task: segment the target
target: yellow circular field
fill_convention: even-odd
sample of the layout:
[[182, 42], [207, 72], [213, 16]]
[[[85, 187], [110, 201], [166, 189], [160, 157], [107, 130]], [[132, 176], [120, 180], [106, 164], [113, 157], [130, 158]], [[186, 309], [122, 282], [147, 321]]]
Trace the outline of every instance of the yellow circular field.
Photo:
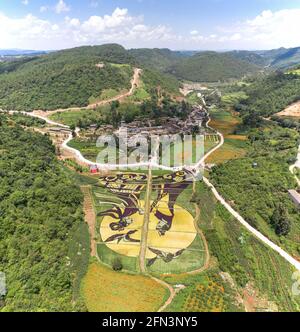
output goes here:
[[[157, 210], [167, 215], [172, 215], [168, 208], [169, 197], [165, 196], [158, 204], [150, 215], [149, 229], [148, 233], [147, 246], [162, 251], [174, 254], [180, 250], [188, 248], [196, 238], [197, 232], [194, 225], [194, 218], [188, 211], [178, 205], [174, 205], [174, 216], [171, 229], [166, 232], [164, 236], [159, 235], [159, 233], [156, 229], [157, 225], [159, 222], [155, 215]], [[101, 223], [100, 232], [102, 240], [104, 241], [114, 235], [125, 234], [131, 231], [137, 231], [130, 235], [130, 238], [134, 240], [141, 240], [141, 231], [144, 221], [144, 217], [143, 213], [137, 213], [129, 217], [131, 218], [131, 224], [123, 231], [111, 231], [110, 224], [117, 221], [109, 216], [104, 217]], [[106, 243], [107, 247], [120, 254], [132, 257], [138, 257], [140, 253], [140, 243], [125, 241], [123, 239], [120, 241], [116, 240], [112, 242]], [[148, 260], [157, 256], [148, 249], [147, 250], [146, 257]], [[142, 211], [144, 206], [144, 201], [139, 201]]]

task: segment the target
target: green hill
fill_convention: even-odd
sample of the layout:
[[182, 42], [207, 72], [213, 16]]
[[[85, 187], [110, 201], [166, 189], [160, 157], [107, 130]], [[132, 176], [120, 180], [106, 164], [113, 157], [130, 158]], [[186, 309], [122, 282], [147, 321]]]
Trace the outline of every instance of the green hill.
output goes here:
[[141, 66], [142, 66], [165, 72], [173, 65], [184, 58], [189, 56], [186, 56], [180, 52], [172, 51], [168, 49], [160, 49], [154, 48], [156, 49], [135, 49], [129, 50], [129, 52]]
[[285, 52], [283, 52], [275, 58], [272, 62], [272, 67], [276, 68], [280, 68], [282, 69], [297, 65], [298, 64], [300, 63], [300, 47], [296, 48], [287, 49]]
[[[110, 44], [101, 46], [87, 47], [82, 47], [60, 51], [34, 58], [27, 58], [21, 61], [0, 64], [0, 109], [33, 111], [37, 109], [48, 110], [63, 108], [87, 106], [91, 100], [96, 100], [103, 97], [107, 92], [117, 94], [121, 91], [129, 89], [134, 66], [147, 67], [134, 58], [133, 53], [126, 50], [121, 46], [116, 44]], [[145, 68], [144, 79], [148, 92], [160, 86], [166, 93], [178, 93], [179, 83], [175, 78], [155, 70]]]
[[203, 52], [184, 59], [170, 69], [170, 72], [178, 78], [191, 81], [208, 82], [224, 81], [232, 79], [238, 79], [246, 75], [259, 71], [260, 67], [243, 60], [240, 60], [226, 53], [208, 52]]
[[228, 52], [224, 53], [227, 54], [239, 60], [242, 60], [258, 66], [263, 67], [268, 65], [268, 60], [264, 57], [263, 56], [252, 51], [248, 51], [242, 50], [243, 51], [235, 50], [233, 51]]
[[256, 80], [252, 84], [245, 88], [245, 92], [248, 96], [248, 98], [242, 101], [236, 106], [238, 111], [242, 112], [243, 114], [252, 113], [261, 115], [267, 117], [281, 111], [286, 107], [296, 101], [300, 100], [300, 77], [296, 74], [288, 74], [280, 72], [276, 72]]
[[265, 62], [264, 58], [251, 52], [229, 52], [225, 53], [209, 52], [186, 52], [172, 51], [168, 49], [136, 49], [134, 50], [130, 50], [130, 53], [140, 65], [166, 73], [170, 74], [178, 79], [183, 80], [209, 82], [224, 81], [226, 80], [240, 78], [249, 73], [257, 72]]
[[73, 184], [74, 180], [66, 171], [56, 159], [55, 149], [48, 137], [22, 128], [18, 125], [12, 125], [16, 118], [9, 118], [4, 115], [0, 114], [0, 198], [0, 270], [5, 271], [8, 288], [8, 292], [4, 300], [0, 299], [0, 310], [9, 312], [14, 311], [52, 311], [80, 311], [85, 309], [78, 296], [79, 286], [82, 274], [84, 274], [89, 257], [88, 231], [83, 219], [82, 203], [83, 198], [79, 188]]
[[[105, 46], [87, 47], [82, 47], [58, 52], [39, 57], [23, 63], [17, 62], [14, 69], [12, 62], [8, 65], [10, 70], [0, 70], [0, 108], [7, 109], [24, 110], [28, 111], [36, 109], [45, 109], [50, 110], [60, 108], [65, 108], [79, 106], [86, 106], [91, 97], [97, 98], [106, 89], [122, 90], [130, 88], [130, 81], [134, 71], [130, 65], [135, 61], [132, 58], [124, 48], [118, 45], [103, 45]], [[126, 66], [116, 66], [110, 63], [125, 64], [130, 64]], [[104, 63], [104, 67], [100, 68], [96, 65], [100, 63]]]
[[11, 62], [0, 63], [0, 108], [4, 109], [29, 111], [37, 109], [50, 110], [61, 108], [78, 107], [86, 106], [93, 100], [98, 100], [108, 95], [115, 95], [122, 91], [129, 89], [134, 66], [143, 68], [142, 85], [133, 98], [133, 101], [138, 101], [148, 98], [152, 91], [159, 88], [168, 94], [177, 94], [180, 85], [178, 80], [183, 80], [201, 82], [215, 82], [241, 78], [246, 75], [259, 72], [264, 67], [269, 65], [271, 69], [291, 66], [300, 63], [300, 48], [288, 49], [283, 48], [269, 51], [235, 51], [222, 53], [205, 51], [201, 53], [172, 51], [168, 49], [136, 49], [128, 50], [117, 44], [106, 44], [108, 45], [81, 47], [65, 50], [35, 57], [28, 57]]
[[268, 66], [272, 69], [285, 69], [296, 65], [300, 63], [300, 47], [292, 48], [285, 48], [281, 47], [281, 48], [269, 50], [261, 51], [253, 51], [248, 53], [256, 54], [262, 58], [263, 58], [267, 66]]

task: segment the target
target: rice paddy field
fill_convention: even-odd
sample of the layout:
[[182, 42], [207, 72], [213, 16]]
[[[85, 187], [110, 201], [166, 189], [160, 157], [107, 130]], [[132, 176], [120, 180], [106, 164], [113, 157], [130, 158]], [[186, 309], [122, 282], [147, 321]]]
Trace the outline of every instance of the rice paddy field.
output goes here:
[[213, 109], [211, 112], [212, 121], [210, 122], [210, 126], [222, 133], [224, 135], [225, 141], [224, 145], [215, 153], [210, 156], [206, 161], [208, 163], [215, 164], [219, 164], [234, 159], [238, 159], [246, 155], [247, 149], [247, 136], [235, 134], [235, 130], [240, 123], [240, 119], [231, 112], [217, 109]]
[[94, 262], [89, 265], [88, 271], [82, 283], [81, 289], [81, 293], [84, 299], [89, 312], [156, 312], [168, 297], [169, 293], [168, 290], [150, 278], [145, 276], [115, 272], [109, 268], [108, 268], [97, 262]]
[[[152, 186], [151, 204], [153, 208], [149, 218], [147, 237], [147, 249], [146, 254], [147, 270], [152, 273], [181, 273], [196, 270], [203, 267], [206, 255], [204, 245], [194, 225], [195, 211], [194, 205], [191, 201], [193, 194], [192, 185], [188, 186], [185, 190], [175, 189], [161, 199], [158, 195], [161, 183], [156, 181]], [[123, 269], [132, 272], [139, 272], [140, 241], [144, 222], [145, 190], [146, 183], [144, 178], [143, 182], [135, 182], [125, 185], [118, 180], [110, 182], [109, 187], [93, 186], [93, 193], [94, 205], [97, 212], [97, 251], [99, 259], [108, 266], [112, 266], [117, 258], [122, 262]], [[165, 224], [161, 220], [170, 220], [170, 225], [165, 230], [158, 228]], [[129, 222], [126, 226], [119, 227], [122, 221]], [[170, 202], [170, 195], [175, 195], [176, 200]], [[139, 198], [134, 203], [132, 194]], [[123, 204], [129, 197], [130, 205]], [[121, 185], [123, 194], [118, 191]]]

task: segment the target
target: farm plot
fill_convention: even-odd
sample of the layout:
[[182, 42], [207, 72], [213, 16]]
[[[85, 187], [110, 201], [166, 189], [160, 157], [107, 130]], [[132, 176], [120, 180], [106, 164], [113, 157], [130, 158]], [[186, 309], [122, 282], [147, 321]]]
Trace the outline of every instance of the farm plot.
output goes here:
[[84, 299], [89, 312], [156, 312], [167, 298], [168, 296], [168, 290], [153, 280], [148, 277], [115, 272], [99, 263], [92, 263], [89, 267], [88, 272], [83, 281], [81, 289], [81, 293]]
[[[190, 202], [192, 196], [191, 183], [184, 172], [172, 173], [153, 177], [147, 237], [146, 264], [148, 272], [167, 273], [177, 273], [195, 270], [203, 266], [205, 258], [204, 246], [201, 238], [197, 233], [194, 222], [195, 208], [184, 209], [185, 206], [194, 206]], [[141, 248], [142, 231], [145, 220], [145, 190], [148, 179], [147, 175], [134, 173], [121, 173], [99, 179], [99, 186], [95, 186], [93, 192], [98, 217], [97, 226], [97, 247], [98, 257], [105, 263], [111, 266], [116, 259], [121, 261], [124, 269], [134, 272], [138, 272], [138, 264]]]

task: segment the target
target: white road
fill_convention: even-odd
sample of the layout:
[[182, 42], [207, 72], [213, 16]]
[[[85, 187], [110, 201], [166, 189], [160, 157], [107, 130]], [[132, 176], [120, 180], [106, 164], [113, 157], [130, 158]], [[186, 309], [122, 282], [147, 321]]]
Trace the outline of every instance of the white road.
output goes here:
[[299, 144], [298, 156], [297, 154], [297, 159], [294, 165], [293, 164], [290, 168], [291, 173], [294, 175], [299, 187], [300, 187], [300, 179], [296, 176], [294, 172], [295, 170], [295, 168], [299, 168], [300, 170], [300, 146]]
[[[260, 240], [267, 246], [275, 251], [294, 267], [295, 269], [300, 271], [300, 262], [295, 259], [289, 254], [284, 250], [274, 243], [261, 233], [250, 225], [241, 215], [232, 208], [218, 192], [214, 186], [210, 182], [207, 178], [203, 177], [204, 182], [212, 191], [217, 200], [251, 233]], [[120, 165], [111, 165], [94, 163], [88, 160], [82, 156], [81, 152], [68, 146], [73, 137], [71, 133], [68, 138], [62, 145], [63, 148], [70, 151], [75, 155], [77, 159], [89, 165], [97, 165], [101, 169], [105, 170], [112, 169], [133, 168], [142, 166], [147, 167], [151, 166], [160, 169], [172, 171], [177, 171], [186, 168], [186, 166], [178, 167], [175, 168], [162, 166], [157, 163], [156, 157], [149, 162], [132, 164]], [[220, 138], [220, 143], [206, 154], [198, 163], [194, 168], [199, 172], [203, 166], [205, 161], [209, 156], [220, 148], [224, 143], [224, 136], [219, 132], [215, 132]], [[65, 128], [70, 128], [67, 126], [63, 125], [54, 122], [46, 118], [32, 114], [26, 113], [28, 115], [35, 117], [40, 118], [46, 121], [47, 123]], [[294, 167], [299, 167], [300, 161], [300, 152], [299, 150], [298, 159]], [[209, 126], [210, 119], [207, 123], [207, 128]], [[79, 132], [78, 127], [75, 131]], [[13, 111], [9, 113], [17, 113]], [[20, 112], [24, 114], [26, 112]]]
[[[241, 224], [257, 238], [269, 247], [275, 251], [291, 264], [294, 268], [300, 271], [300, 262], [295, 259], [284, 250], [277, 245], [271, 241], [265, 236], [253, 227], [237, 212], [232, 208], [218, 192], [211, 182], [207, 178], [203, 177], [204, 182], [212, 191], [217, 200], [238, 220]], [[213, 153], [224, 144], [224, 139], [223, 135], [219, 132], [217, 132], [220, 138], [220, 143], [217, 147], [213, 149]], [[210, 156], [212, 152], [210, 152], [204, 156], [204, 161]], [[300, 164], [300, 149], [299, 147], [298, 162]], [[298, 164], [296, 163], [293, 167], [300, 167], [298, 166], [294, 166]]]

